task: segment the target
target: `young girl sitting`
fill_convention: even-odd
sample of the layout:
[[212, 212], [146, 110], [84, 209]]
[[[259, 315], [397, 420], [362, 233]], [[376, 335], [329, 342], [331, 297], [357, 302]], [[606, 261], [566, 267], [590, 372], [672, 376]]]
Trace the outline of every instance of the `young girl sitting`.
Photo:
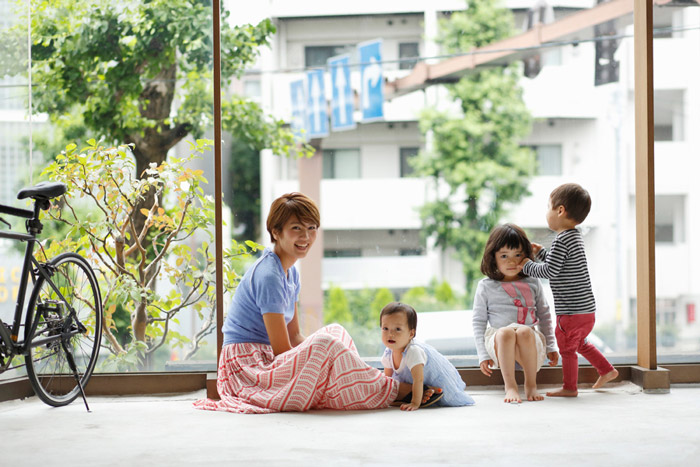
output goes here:
[[[399, 302], [391, 302], [383, 308], [380, 315], [380, 323], [383, 343], [387, 347], [382, 357], [385, 374], [401, 382], [412, 384], [412, 392], [401, 401], [401, 410], [411, 411], [434, 404], [445, 406], [464, 406], [473, 405], [474, 401], [465, 391], [466, 386], [456, 369], [447, 359], [431, 346], [414, 340], [417, 326], [417, 314], [413, 307]], [[421, 404], [423, 391], [428, 388], [434, 388], [435, 392], [429, 399]]]
[[515, 377], [516, 361], [524, 372], [525, 395], [528, 401], [538, 401], [544, 398], [537, 391], [536, 376], [547, 355], [550, 367], [557, 364], [559, 356], [556, 350], [550, 311], [539, 280], [524, 276], [520, 271], [519, 264], [525, 257], [532, 258], [532, 246], [525, 233], [519, 226], [506, 224], [497, 227], [492, 231], [486, 245], [481, 265], [481, 272], [487, 276], [478, 283], [473, 306], [473, 326], [481, 372], [490, 377], [493, 368], [500, 367], [505, 386], [505, 402], [520, 403], [521, 399]]

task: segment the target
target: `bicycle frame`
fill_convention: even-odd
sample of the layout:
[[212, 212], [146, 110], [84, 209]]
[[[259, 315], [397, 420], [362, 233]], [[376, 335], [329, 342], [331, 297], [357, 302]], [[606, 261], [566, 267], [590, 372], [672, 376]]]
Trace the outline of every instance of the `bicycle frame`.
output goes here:
[[[14, 354], [25, 354], [27, 350], [24, 341], [19, 339], [19, 330], [22, 323], [22, 313], [24, 307], [30, 275], [32, 283], [36, 283], [37, 273], [43, 277], [61, 299], [69, 308], [68, 312], [71, 317], [75, 318], [75, 312], [50, 278], [53, 274], [50, 270], [49, 263], [39, 263], [33, 256], [34, 248], [37, 241], [36, 235], [41, 231], [42, 225], [39, 219], [41, 208], [39, 204], [35, 202], [33, 211], [4, 205], [0, 205], [0, 214], [5, 214], [26, 219], [27, 234], [7, 231], [0, 231], [0, 237], [14, 240], [27, 242], [18, 291], [13, 321], [10, 335], [7, 335], [6, 329], [0, 319], [0, 333], [2, 338], [8, 346], [12, 346]], [[32, 342], [31, 346], [37, 346], [49, 343], [63, 338], [63, 333]], [[27, 309], [25, 324], [27, 328], [33, 324], [31, 313]]]

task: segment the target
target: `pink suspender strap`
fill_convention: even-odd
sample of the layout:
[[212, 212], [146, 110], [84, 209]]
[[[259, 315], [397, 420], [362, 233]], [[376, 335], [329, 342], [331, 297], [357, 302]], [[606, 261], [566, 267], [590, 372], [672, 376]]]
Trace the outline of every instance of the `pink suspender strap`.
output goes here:
[[[517, 318], [519, 324], [525, 324], [528, 312], [529, 311], [533, 324], [534, 325], [538, 323], [534, 305], [534, 299], [530, 287], [526, 284], [520, 281], [513, 282], [500, 282], [504, 290], [513, 300], [514, 305], [516, 306], [518, 311]], [[518, 295], [518, 290], [525, 301], [524, 306]]]

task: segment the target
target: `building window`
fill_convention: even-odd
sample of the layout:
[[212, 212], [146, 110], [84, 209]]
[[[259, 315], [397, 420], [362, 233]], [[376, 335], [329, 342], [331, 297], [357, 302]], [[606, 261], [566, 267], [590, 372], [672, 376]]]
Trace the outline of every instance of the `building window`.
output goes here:
[[360, 257], [362, 256], [362, 252], [360, 248], [354, 248], [350, 249], [324, 249], [324, 258], [341, 258]]
[[657, 195], [655, 198], [655, 239], [657, 243], [681, 243], [685, 241], [685, 216], [684, 212], [685, 200], [685, 196], [681, 195]]
[[419, 46], [418, 42], [411, 42], [407, 43], [399, 43], [399, 69], [405, 70], [409, 70], [413, 68], [418, 61], [417, 59], [420, 55], [419, 50]]
[[246, 97], [258, 102], [261, 100], [262, 93], [261, 90], [261, 81], [257, 78], [243, 80], [243, 92]]
[[305, 46], [305, 67], [316, 67], [325, 66], [328, 59], [335, 56], [353, 52], [355, 45], [333, 45], [329, 46]]
[[555, 47], [546, 49], [542, 53], [542, 66], [562, 66], [562, 47]]
[[400, 177], [408, 177], [414, 174], [414, 168], [410, 165], [409, 160], [414, 157], [418, 155], [419, 149], [418, 147], [401, 147], [400, 150]]
[[356, 179], [360, 178], [360, 153], [359, 149], [323, 149], [323, 178], [328, 179]]
[[562, 144], [544, 144], [530, 146], [536, 154], [537, 164], [537, 175], [544, 176], [555, 176], [562, 175]]
[[324, 230], [324, 258], [361, 257], [365, 258], [380, 257], [413, 256], [425, 255], [425, 242], [422, 238], [419, 230], [415, 229], [359, 230]]
[[658, 9], [654, 14], [654, 18], [653, 33], [654, 39], [666, 39], [683, 37], [683, 33], [682, 31], [684, 24], [682, 11], [675, 11], [675, 9]]
[[656, 90], [654, 93], [654, 141], [682, 141], [684, 138], [684, 94], [683, 90]]
[[25, 173], [28, 158], [26, 145], [21, 138], [29, 134], [29, 127], [23, 122], [5, 122], [0, 129], [0, 204], [14, 204], [16, 201], [16, 192], [21, 188], [22, 178]]

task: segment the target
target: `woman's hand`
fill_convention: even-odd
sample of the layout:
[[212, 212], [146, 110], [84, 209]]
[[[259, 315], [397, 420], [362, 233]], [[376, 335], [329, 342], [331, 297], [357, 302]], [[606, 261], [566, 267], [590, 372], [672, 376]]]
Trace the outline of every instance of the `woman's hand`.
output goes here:
[[305, 336], [301, 333], [299, 324], [298, 313], [298, 306], [299, 305], [295, 304], [295, 313], [293, 318], [287, 326], [287, 329], [291, 346], [295, 347], [302, 343], [305, 339]]
[[284, 315], [279, 313], [263, 313], [263, 319], [274, 354], [276, 356], [285, 352], [292, 348], [288, 332], [287, 325], [285, 322]]
[[489, 377], [491, 377], [493, 371], [491, 368], [494, 364], [493, 360], [489, 359], [488, 360], [482, 361], [480, 364], [480, 369], [483, 374]]

